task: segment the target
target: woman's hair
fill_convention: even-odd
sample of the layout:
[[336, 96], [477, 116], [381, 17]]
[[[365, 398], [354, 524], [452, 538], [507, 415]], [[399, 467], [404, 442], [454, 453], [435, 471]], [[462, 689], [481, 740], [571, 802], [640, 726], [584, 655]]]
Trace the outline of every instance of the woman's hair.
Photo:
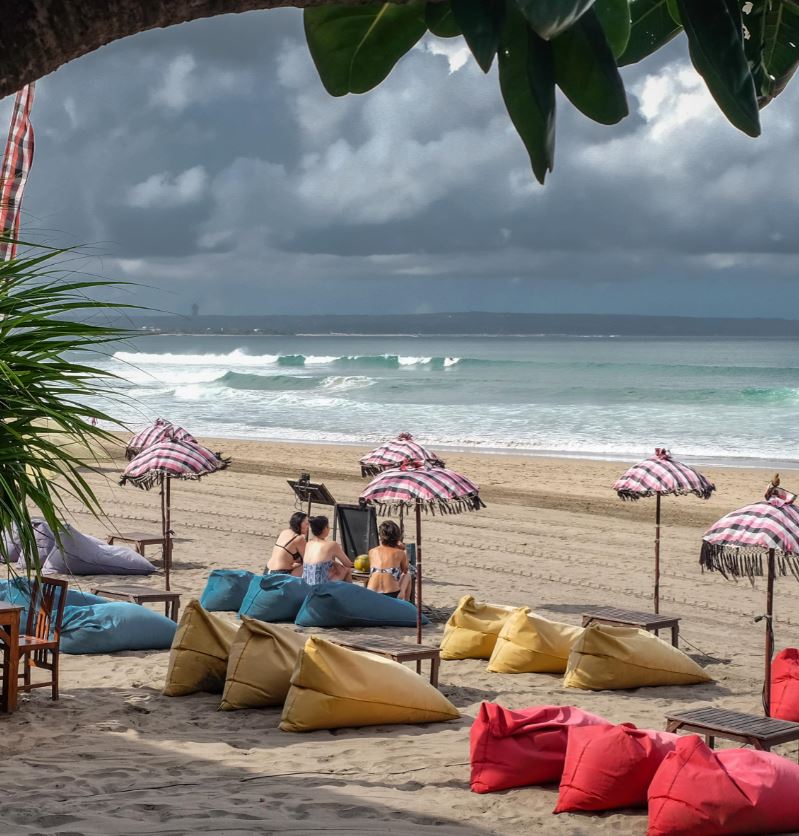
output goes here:
[[297, 534], [301, 534], [301, 528], [303, 521], [307, 518], [307, 514], [298, 510], [297, 512], [293, 513], [289, 521], [289, 528]]
[[318, 537], [329, 527], [329, 521], [327, 516], [319, 516], [311, 517], [309, 520], [309, 526], [314, 536]]
[[399, 526], [391, 520], [382, 522], [379, 528], [379, 536], [381, 544], [391, 547], [397, 548], [401, 536]]

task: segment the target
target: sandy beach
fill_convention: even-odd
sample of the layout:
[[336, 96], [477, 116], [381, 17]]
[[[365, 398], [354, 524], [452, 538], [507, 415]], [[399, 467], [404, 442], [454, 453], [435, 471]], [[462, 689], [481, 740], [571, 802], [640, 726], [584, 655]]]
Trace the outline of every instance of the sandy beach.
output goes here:
[[[771, 470], [703, 468], [718, 490], [708, 502], [685, 496], [663, 500], [661, 610], [682, 617], [683, 647], [714, 676], [714, 684], [595, 693], [562, 689], [560, 676], [488, 674], [481, 661], [442, 662], [442, 691], [463, 712], [461, 721], [425, 726], [401, 726], [291, 734], [278, 731], [279, 710], [216, 712], [219, 696], [204, 694], [172, 699], [160, 695], [168, 658], [167, 651], [62, 657], [61, 699], [53, 704], [45, 690], [22, 696], [18, 713], [0, 719], [0, 768], [4, 789], [0, 807], [0, 831], [11, 834], [373, 833], [502, 834], [646, 833], [645, 811], [596, 816], [552, 815], [557, 788], [529, 788], [482, 796], [469, 792], [468, 731], [482, 699], [517, 708], [546, 703], [573, 704], [616, 721], [663, 729], [665, 711], [708, 704], [759, 712], [764, 628], [751, 620], [764, 609], [764, 584], [733, 583], [699, 571], [700, 537], [709, 524], [728, 511], [761, 497]], [[608, 604], [636, 609], [651, 608], [655, 502], [622, 503], [609, 487], [625, 465], [611, 462], [452, 453], [446, 463], [479, 482], [487, 508], [482, 512], [425, 520], [425, 602], [452, 609], [464, 593], [495, 603], [526, 605], [548, 617], [577, 624], [584, 605]], [[174, 589], [182, 593], [182, 604], [201, 594], [208, 573], [217, 567], [262, 570], [274, 537], [295, 508], [286, 480], [307, 471], [342, 501], [354, 501], [363, 485], [357, 463], [362, 448], [258, 443], [203, 438], [205, 444], [234, 458], [232, 468], [198, 482], [176, 483], [173, 489]], [[122, 449], [101, 463], [102, 475], [92, 477], [109, 517], [100, 522], [73, 505], [71, 522], [83, 531], [100, 536], [112, 530], [158, 530], [158, 494], [117, 486]], [[777, 649], [799, 643], [794, 580], [780, 579], [775, 597]], [[438, 643], [443, 626], [426, 627], [425, 642]], [[797, 489], [799, 473], [784, 472], [782, 485]], [[164, 585], [160, 572], [141, 582], [158, 589]], [[87, 590], [96, 578], [82, 576], [72, 582]], [[413, 642], [413, 630], [386, 630]]]

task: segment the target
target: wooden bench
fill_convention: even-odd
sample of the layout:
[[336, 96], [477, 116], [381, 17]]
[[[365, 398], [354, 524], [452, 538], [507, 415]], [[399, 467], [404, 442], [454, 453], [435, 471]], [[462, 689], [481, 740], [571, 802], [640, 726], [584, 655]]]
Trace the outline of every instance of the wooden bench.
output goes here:
[[400, 640], [381, 637], [371, 637], [363, 639], [352, 639], [344, 637], [324, 636], [330, 641], [353, 650], [372, 653], [389, 658], [399, 663], [410, 662], [416, 662], [417, 673], [421, 673], [421, 661], [430, 659], [430, 683], [438, 689], [438, 684], [440, 664], [440, 651], [438, 647], [406, 643]]
[[156, 534], [140, 532], [127, 532], [108, 535], [105, 541], [112, 546], [116, 540], [126, 543], [132, 543], [135, 551], [145, 557], [145, 547], [148, 545], [160, 545], [162, 548], [164, 544], [164, 538], [162, 534]]
[[678, 647], [680, 618], [653, 613], [641, 612], [610, 607], [594, 607], [582, 614], [582, 626], [586, 627], [595, 622], [614, 625], [633, 626], [657, 633], [662, 629], [671, 629], [671, 642], [674, 647]]
[[759, 750], [768, 751], [774, 746], [785, 743], [799, 740], [799, 723], [792, 722], [756, 715], [721, 709], [707, 707], [666, 715], [666, 731], [675, 732], [680, 730], [702, 734], [708, 746], [713, 749], [716, 737], [732, 740], [748, 744]]
[[165, 602], [165, 615], [177, 623], [179, 614], [180, 600], [180, 594], [175, 592], [152, 589], [147, 587], [132, 585], [126, 586], [100, 587], [93, 587], [89, 590], [94, 594], [115, 600], [128, 601], [140, 605], [147, 603]]

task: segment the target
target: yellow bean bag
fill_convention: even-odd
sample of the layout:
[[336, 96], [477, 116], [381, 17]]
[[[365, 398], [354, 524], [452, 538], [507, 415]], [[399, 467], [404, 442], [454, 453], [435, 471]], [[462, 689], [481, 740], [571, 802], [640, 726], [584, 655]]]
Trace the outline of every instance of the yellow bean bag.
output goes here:
[[183, 696], [199, 691], [222, 693], [226, 675], [228, 655], [237, 631], [237, 626], [209, 613], [201, 607], [197, 600], [191, 600], [184, 610], [171, 649], [165, 685], [162, 693], [166, 696]]
[[374, 654], [350, 650], [314, 636], [308, 639], [293, 674], [280, 725], [283, 731], [301, 732], [314, 730], [376, 725], [438, 722], [459, 718], [459, 712], [440, 692], [412, 670], [398, 663]]
[[567, 662], [572, 647], [583, 632], [583, 628], [551, 621], [524, 609], [518, 609], [509, 616], [500, 632], [487, 668], [489, 672], [504, 673], [562, 673], [566, 670]]
[[259, 621], [242, 615], [242, 624], [231, 647], [227, 668], [227, 677], [219, 710], [231, 710], [282, 705], [288, 692], [292, 673], [307, 638], [291, 629]]
[[712, 681], [711, 677], [691, 659], [679, 650], [646, 630], [597, 624], [585, 629], [573, 648], [567, 664], [564, 686], [592, 690], [610, 690], [662, 685], [686, 685]]
[[509, 615], [518, 608], [477, 602], [472, 596], [467, 595], [462, 598], [446, 625], [440, 647], [442, 659], [448, 660], [467, 659], [489, 659], [492, 654], [498, 635]]

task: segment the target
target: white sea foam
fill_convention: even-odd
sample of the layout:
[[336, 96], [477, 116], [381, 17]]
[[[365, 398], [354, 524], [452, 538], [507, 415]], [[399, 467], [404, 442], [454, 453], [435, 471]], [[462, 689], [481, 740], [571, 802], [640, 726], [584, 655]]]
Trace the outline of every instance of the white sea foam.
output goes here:
[[400, 366], [407, 366], [427, 364], [432, 361], [432, 357], [404, 356], [398, 356], [398, 362]]
[[339, 358], [335, 356], [316, 355], [305, 356], [305, 365], [328, 365], [334, 362]]
[[134, 366], [164, 365], [177, 366], [214, 366], [237, 367], [255, 367], [277, 363], [280, 355], [275, 354], [257, 355], [250, 355], [240, 349], [236, 349], [226, 354], [181, 354], [169, 353], [115, 352], [113, 357], [120, 362], [130, 364]]

